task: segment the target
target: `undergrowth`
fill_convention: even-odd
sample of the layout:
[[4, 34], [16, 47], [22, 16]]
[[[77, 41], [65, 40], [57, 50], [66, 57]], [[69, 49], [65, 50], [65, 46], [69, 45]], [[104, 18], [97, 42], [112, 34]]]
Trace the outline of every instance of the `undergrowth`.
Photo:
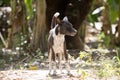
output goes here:
[[[85, 64], [93, 69], [93, 73], [100, 79], [106, 78], [105, 79], [107, 80], [107, 78], [115, 76], [118, 76], [119, 78], [120, 74], [120, 58], [119, 53], [117, 48], [116, 50], [116, 57], [115, 55], [112, 59], [110, 58], [105, 56], [101, 56], [100, 60], [96, 62], [97, 61], [93, 61], [90, 53], [84, 52], [84, 51], [79, 53], [79, 57], [80, 61], [85, 61], [84, 64]], [[79, 68], [78, 70], [78, 74], [80, 74], [84, 80], [87, 76], [89, 76], [92, 74], [89, 75], [85, 69], [83, 69]], [[78, 66], [81, 67], [81, 65], [79, 64], [77, 64], [77, 68]], [[101, 53], [104, 54], [106, 53]], [[95, 64], [97, 65], [94, 65]]]

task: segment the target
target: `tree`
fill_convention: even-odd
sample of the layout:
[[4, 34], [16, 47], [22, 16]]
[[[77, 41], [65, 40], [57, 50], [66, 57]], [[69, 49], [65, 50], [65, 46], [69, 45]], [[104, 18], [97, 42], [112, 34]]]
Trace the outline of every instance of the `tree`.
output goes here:
[[[32, 39], [30, 43], [30, 49], [34, 51], [39, 48], [43, 52], [47, 50], [47, 38], [46, 38], [50, 29], [51, 20], [54, 13], [56, 12], [60, 12], [60, 18], [61, 20], [64, 16], [68, 16], [69, 20], [78, 31], [79, 29], [81, 24], [84, 20], [89, 12], [91, 5], [92, 7], [92, 1], [94, 0], [75, 0], [77, 1], [71, 0], [65, 0], [67, 1], [61, 0], [36, 0], [37, 5], [36, 3], [37, 8], [35, 16], [33, 32]], [[11, 2], [12, 11], [11, 14], [11, 28], [9, 29], [8, 40], [8, 46], [9, 48], [14, 44], [10, 44], [14, 42], [14, 34], [20, 32], [23, 27], [27, 22], [26, 21], [26, 10], [23, 5], [25, 5], [24, 0], [15, 1], [13, 0]], [[78, 33], [75, 37], [66, 36], [67, 48], [71, 48], [83, 50], [84, 48], [84, 44], [79, 35]], [[26, 1], [32, 2], [32, 0], [25, 0]], [[25, 27], [27, 31], [28, 27]], [[30, 3], [32, 5], [30, 2], [28, 5], [28, 7]], [[28, 34], [30, 33], [26, 33], [24, 34]]]
[[112, 48], [113, 44], [113, 41], [112, 43], [113, 39], [109, 39], [113, 37], [112, 34], [112, 30], [110, 18], [108, 14], [109, 14], [109, 8], [108, 3], [103, 1], [103, 5], [105, 9], [103, 10], [102, 15], [103, 16], [102, 21], [103, 23], [102, 30], [104, 33], [106, 37], [106, 41], [107, 40], [105, 44], [106, 44], [106, 47], [110, 47], [110, 44]]
[[[117, 46], [120, 46], [120, 1], [118, 0], [119, 10], [118, 12], [119, 17], [118, 17], [119, 20], [118, 20], [118, 23], [117, 24], [118, 24], [116, 28], [116, 33], [115, 36], [117, 35], [117, 37], [115, 38], [115, 42]], [[117, 34], [118, 34], [118, 35]]]
[[24, 0], [20, 0], [18, 3], [16, 0], [11, 0], [11, 6], [12, 10], [10, 16], [11, 19], [10, 20], [11, 24], [10, 22], [10, 28], [8, 30], [8, 35], [6, 48], [13, 48], [14, 44], [12, 43], [15, 43], [15, 35], [16, 33], [20, 33], [26, 26], [25, 27], [26, 23], [26, 11], [25, 7]]
[[36, 2], [37, 10], [35, 11], [37, 11], [35, 15], [35, 22], [33, 32], [32, 41], [31, 39], [30, 50], [31, 48], [33, 52], [34, 51], [38, 49], [39, 47], [42, 52], [46, 51], [47, 47], [46, 49], [47, 46], [46, 41], [46, 28], [45, 21], [46, 15], [45, 17], [46, 5], [45, 0], [37, 0]]
[[103, 19], [102, 20], [103, 24], [102, 31], [104, 32], [106, 41], [103, 42], [107, 42], [104, 44], [108, 46], [105, 46], [109, 48], [114, 48], [116, 46], [116, 42], [118, 45], [120, 40], [118, 37], [116, 39], [117, 31], [119, 34], [119, 26], [118, 28], [119, 24], [119, 20], [118, 22], [118, 26], [116, 27], [116, 31], [113, 35], [112, 30], [112, 26], [111, 25], [116, 22], [116, 21], [119, 16], [118, 17], [119, 11], [118, 13], [119, 6], [118, 8], [119, 2], [119, 0], [114, 0], [116, 1], [112, 0], [103, 1], [105, 0], [101, 1], [103, 2], [103, 5], [105, 9], [104, 9], [102, 13]]

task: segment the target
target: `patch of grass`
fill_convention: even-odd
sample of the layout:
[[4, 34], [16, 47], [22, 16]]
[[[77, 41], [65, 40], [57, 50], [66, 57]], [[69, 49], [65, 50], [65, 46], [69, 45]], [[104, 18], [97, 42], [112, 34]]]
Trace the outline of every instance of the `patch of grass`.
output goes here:
[[[78, 57], [80, 61], [81, 62], [82, 61], [84, 61], [84, 63], [75, 65], [78, 67], [79, 67], [78, 72], [78, 74], [81, 74], [82, 78], [85, 79], [85, 77], [91, 77], [89, 75], [85, 75], [89, 73], [85, 72], [85, 70], [82, 70], [84, 69], [90, 70], [89, 69], [89, 68], [86, 67], [85, 67], [82, 69], [82, 66], [83, 65], [88, 65], [86, 66], [90, 67], [91, 70], [92, 68], [93, 70], [93, 74], [91, 75], [96, 75], [99, 79], [103, 79], [103, 78], [107, 80], [108, 79], [111, 77], [116, 77], [114, 76], [119, 77], [120, 75], [120, 59], [118, 50], [116, 50], [116, 54], [118, 54], [116, 56], [112, 58], [111, 57], [107, 57], [105, 56], [106, 52], [108, 54], [107, 52], [110, 52], [109, 51], [105, 52], [107, 51], [105, 51], [100, 50], [100, 51], [102, 55], [100, 55], [100, 59], [98, 61], [94, 60], [96, 61], [93, 61], [90, 53], [83, 51], [79, 53], [79, 57]], [[113, 54], [115, 54], [114, 52]], [[100, 65], [97, 65], [98, 64]]]
[[[88, 53], [84, 51], [81, 51], [79, 54], [79, 58], [78, 56], [79, 61], [83, 64], [81, 65], [82, 64], [77, 64], [76, 67], [83, 66], [84, 66], [87, 65], [85, 66], [91, 65], [92, 61], [91, 63], [92, 58], [91, 60], [91, 55]], [[78, 61], [78, 63], [79, 63], [79, 62]]]
[[116, 64], [115, 63], [116, 67], [116, 73], [119, 77], [120, 75], [120, 60], [119, 51], [120, 50], [116, 49], [116, 55], [117, 56], [113, 57], [113, 61], [114, 60]]
[[114, 61], [107, 59], [109, 60], [105, 60], [101, 61], [101, 67], [97, 69], [99, 71], [97, 73], [98, 77], [102, 78], [103, 77], [110, 77], [115, 75], [115, 70]]
[[82, 80], [86, 79], [84, 78], [87, 77], [87, 73], [83, 70], [78, 69], [80, 70], [76, 71], [79, 72], [77, 73], [81, 75], [79, 79]]
[[83, 51], [79, 53], [79, 56], [80, 60], [84, 60], [88, 63], [91, 62], [91, 57], [90, 53], [88, 53], [84, 51]]
[[98, 36], [98, 39], [104, 43], [100, 46], [105, 47], [109, 47], [110, 46], [110, 42], [111, 40], [110, 36], [105, 35], [102, 31]]

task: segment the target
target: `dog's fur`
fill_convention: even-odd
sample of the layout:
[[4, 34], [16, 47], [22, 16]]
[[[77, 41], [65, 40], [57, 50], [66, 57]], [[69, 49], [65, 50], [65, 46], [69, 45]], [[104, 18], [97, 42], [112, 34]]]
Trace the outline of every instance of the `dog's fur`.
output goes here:
[[71, 23], [69, 22], [67, 17], [64, 17], [62, 21], [57, 17], [60, 15], [57, 11], [52, 18], [51, 29], [49, 33], [48, 42], [48, 46], [49, 62], [49, 74], [51, 74], [52, 66], [54, 66], [54, 70], [53, 74], [56, 74], [56, 60], [58, 55], [59, 68], [62, 72], [61, 62], [62, 60], [62, 56], [64, 56], [66, 61], [68, 73], [70, 72], [70, 69], [68, 59], [68, 55], [66, 51], [65, 35], [74, 36], [77, 32], [73, 27]]

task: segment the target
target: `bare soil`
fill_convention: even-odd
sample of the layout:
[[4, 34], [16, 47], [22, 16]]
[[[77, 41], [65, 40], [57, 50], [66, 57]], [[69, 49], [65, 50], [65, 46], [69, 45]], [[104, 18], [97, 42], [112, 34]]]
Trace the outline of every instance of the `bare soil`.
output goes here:
[[[39, 63], [33, 68], [35, 69], [28, 68], [28, 67], [26, 68], [24, 67], [20, 69], [13, 69], [15, 68], [5, 70], [1, 70], [0, 73], [0, 80], [120, 80], [120, 76], [112, 75], [114, 76], [102, 77], [98, 76], [98, 72], [95, 68], [95, 67], [101, 69], [101, 66], [100, 61], [98, 64], [97, 60], [98, 62], [101, 56], [102, 56], [101, 53], [105, 53], [107, 54], [103, 57], [105, 57], [105, 59], [107, 59], [106, 57], [108, 57], [112, 59], [114, 55], [114, 50], [113, 52], [106, 49], [102, 50], [103, 49], [97, 50], [98, 46], [99, 43], [95, 42], [97, 41], [97, 38], [98, 30], [96, 34], [95, 32], [95, 35], [91, 34], [93, 33], [97, 30], [87, 29], [89, 30], [93, 30], [91, 31], [93, 32], [87, 31], [86, 38], [87, 46], [88, 44], [89, 48], [93, 48], [95, 49], [91, 55], [91, 56], [94, 61], [94, 62], [90, 64], [85, 64], [87, 63], [83, 60], [81, 61], [77, 60], [77, 58], [79, 55], [79, 50], [73, 50], [68, 53], [72, 55], [76, 58], [76, 59], [72, 61], [71, 62], [71, 74], [73, 75], [67, 75], [64, 69], [63, 72], [65, 73], [61, 74], [59, 73], [59, 69], [58, 71], [57, 69], [58, 73], [56, 76], [52, 76], [48, 75], [49, 70], [48, 69], [48, 63], [44, 62]], [[79, 64], [79, 65], [77, 68], [76, 65], [77, 65]]]

